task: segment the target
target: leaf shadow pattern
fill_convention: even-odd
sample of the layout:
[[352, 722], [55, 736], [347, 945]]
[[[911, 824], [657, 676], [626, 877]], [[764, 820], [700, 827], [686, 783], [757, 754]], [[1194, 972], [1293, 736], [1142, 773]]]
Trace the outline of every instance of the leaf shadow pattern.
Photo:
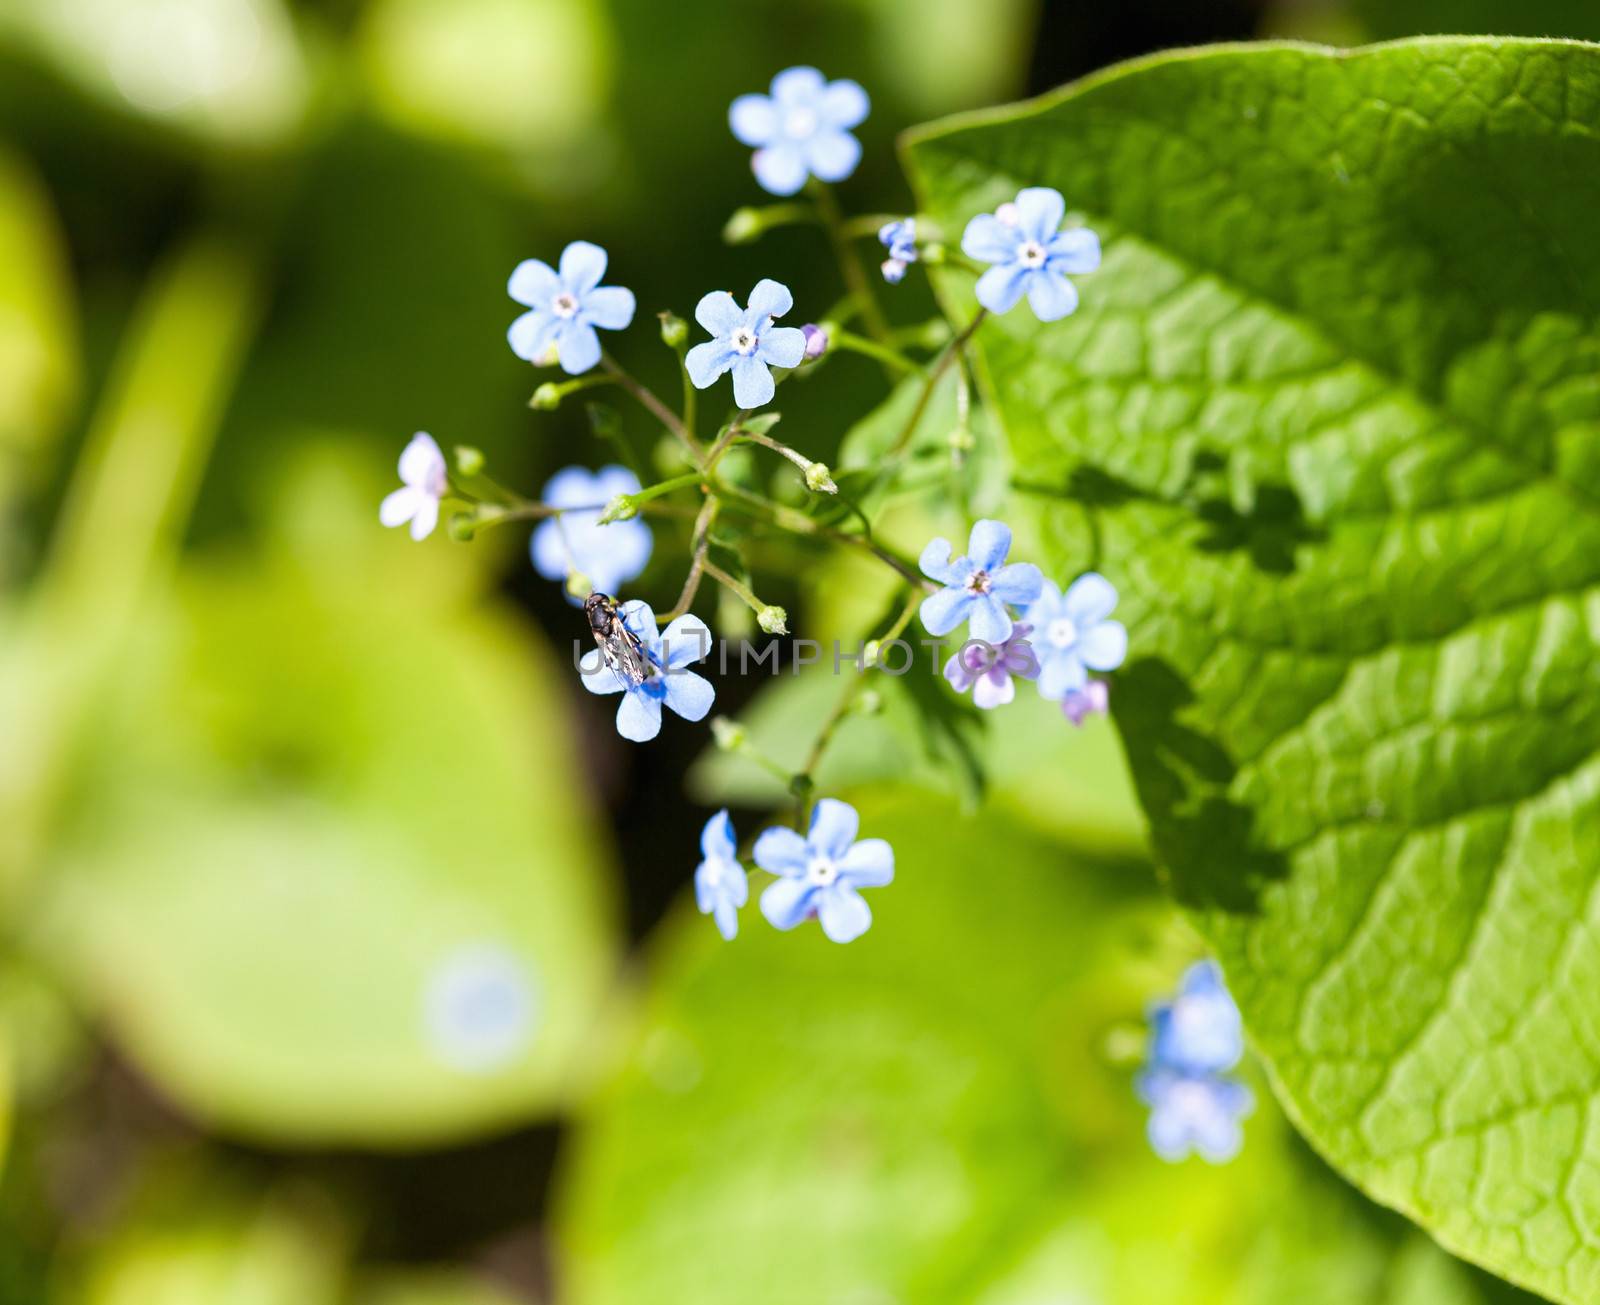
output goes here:
[[1144, 657], [1119, 670], [1113, 703], [1116, 723], [1126, 751], [1141, 803], [1150, 819], [1152, 843], [1178, 901], [1186, 907], [1255, 915], [1260, 887], [1287, 874], [1288, 864], [1282, 853], [1263, 848], [1253, 839], [1255, 812], [1226, 796], [1238, 768], [1219, 745], [1181, 721], [1179, 714], [1196, 700], [1193, 691], [1171, 665], [1162, 658]]
[[1327, 533], [1307, 523], [1299, 496], [1285, 483], [1261, 483], [1255, 489], [1253, 510], [1242, 514], [1227, 497], [1209, 497], [1196, 502], [1194, 513], [1207, 530], [1193, 545], [1204, 553], [1244, 552], [1259, 570], [1274, 575], [1288, 575], [1296, 570], [1295, 551], [1298, 545], [1325, 541]]

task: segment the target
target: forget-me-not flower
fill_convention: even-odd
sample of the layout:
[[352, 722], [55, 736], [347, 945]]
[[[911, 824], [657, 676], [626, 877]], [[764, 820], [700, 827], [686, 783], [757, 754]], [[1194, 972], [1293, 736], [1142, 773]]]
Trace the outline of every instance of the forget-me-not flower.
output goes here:
[[1150, 1018], [1151, 1058], [1168, 1067], [1190, 1074], [1217, 1073], [1233, 1069], [1240, 1061], [1244, 1048], [1241, 1014], [1226, 987], [1219, 967], [1208, 959], [1188, 967], [1173, 998], [1153, 1006]]
[[737, 841], [728, 811], [724, 809], [708, 820], [701, 834], [702, 859], [696, 870], [694, 880], [697, 905], [701, 913], [710, 914], [724, 939], [730, 940], [736, 936], [738, 925], [738, 912], [748, 901], [748, 875], [737, 856]]
[[703, 719], [714, 702], [714, 689], [706, 679], [685, 668], [707, 656], [712, 642], [709, 630], [699, 618], [689, 614], [676, 618], [663, 633], [658, 631], [654, 615], [648, 604], [637, 600], [622, 604], [619, 611], [627, 628], [639, 639], [656, 672], [637, 685], [626, 684], [604, 661], [598, 649], [590, 649], [578, 663], [584, 688], [595, 694], [624, 693], [615, 721], [620, 736], [640, 743], [655, 738], [660, 730], [663, 704], [690, 722]]
[[857, 841], [859, 814], [848, 803], [825, 797], [816, 803], [806, 837], [784, 826], [767, 829], [757, 839], [753, 854], [758, 866], [781, 877], [765, 889], [760, 900], [761, 911], [773, 926], [787, 931], [815, 913], [827, 938], [844, 944], [860, 936], [871, 924], [871, 911], [858, 889], [887, 885], [893, 880], [894, 862], [892, 847], [881, 837]]
[[448, 465], [438, 445], [428, 433], [418, 431], [400, 455], [398, 466], [402, 487], [388, 494], [381, 502], [379, 514], [381, 525], [392, 528], [409, 522], [412, 540], [421, 541], [431, 534], [437, 523], [441, 500], [448, 489]]
[[993, 265], [977, 280], [976, 295], [983, 307], [994, 313], [1007, 313], [1026, 293], [1032, 310], [1041, 321], [1054, 321], [1070, 315], [1078, 305], [1078, 292], [1066, 276], [1092, 273], [1100, 264], [1099, 238], [1089, 228], [1060, 229], [1066, 211], [1063, 195], [1051, 188], [1034, 187], [1021, 190], [1013, 204], [1004, 205], [994, 214], [980, 214], [969, 221], [962, 239], [962, 251], [971, 258]]
[[1062, 713], [1076, 727], [1080, 727], [1090, 715], [1103, 715], [1107, 713], [1109, 702], [1109, 688], [1105, 680], [1090, 680], [1081, 688], [1067, 690], [1061, 700]]
[[1071, 690], [1084, 688], [1089, 684], [1087, 670], [1112, 671], [1121, 665], [1127, 653], [1127, 631], [1121, 623], [1108, 618], [1118, 602], [1117, 589], [1104, 577], [1091, 571], [1077, 578], [1063, 595], [1054, 582], [1045, 582], [1025, 616], [1036, 632], [1034, 646], [1042, 668], [1038, 683], [1040, 694], [1047, 699], [1060, 700]]
[[888, 256], [880, 267], [885, 280], [892, 284], [898, 284], [903, 278], [909, 264], [919, 260], [915, 242], [915, 219], [910, 217], [885, 223], [879, 230], [878, 238], [888, 251]]
[[1024, 622], [1016, 622], [1006, 642], [996, 646], [977, 640], [969, 641], [946, 663], [943, 674], [958, 693], [972, 689], [974, 703], [978, 708], [991, 709], [1012, 701], [1015, 695], [1014, 675], [1031, 681], [1039, 675], [1039, 666], [1028, 640], [1032, 628]]
[[1224, 1075], [1239, 1063], [1244, 1049], [1241, 1017], [1215, 962], [1203, 961], [1188, 967], [1173, 998], [1151, 1007], [1148, 1063], [1136, 1081], [1136, 1091], [1151, 1108], [1147, 1131], [1153, 1149], [1164, 1159], [1177, 1162], [1193, 1151], [1216, 1164], [1233, 1158], [1242, 1143], [1241, 1121], [1254, 1104], [1248, 1087]]
[[599, 285], [607, 266], [607, 251], [589, 242], [578, 240], [567, 245], [560, 258], [558, 272], [539, 259], [527, 259], [518, 265], [508, 283], [509, 296], [530, 309], [512, 323], [507, 335], [512, 349], [524, 361], [541, 363], [553, 344], [562, 370], [574, 376], [588, 371], [601, 360], [601, 348], [595, 328], [622, 330], [632, 322], [636, 306], [633, 292], [623, 287]]
[[[546, 482], [541, 503], [566, 510], [541, 522], [532, 535], [529, 548], [536, 571], [547, 580], [565, 581], [573, 572], [586, 576], [592, 588], [611, 595], [642, 572], [652, 553], [653, 534], [643, 519], [637, 517], [598, 524], [603, 510], [616, 495], [637, 493], [642, 488], [635, 473], [614, 463], [594, 472], [579, 466], [565, 468]], [[579, 603], [581, 598], [569, 594], [569, 601]]]
[[781, 72], [771, 81], [771, 95], [749, 94], [738, 97], [730, 106], [729, 123], [738, 141], [755, 148], [751, 166], [761, 187], [781, 197], [798, 193], [810, 174], [826, 182], [844, 181], [856, 168], [862, 148], [850, 131], [867, 117], [870, 107], [868, 96], [858, 83], [848, 80], [827, 81], [817, 69], [801, 65]]
[[701, 299], [695, 311], [696, 319], [714, 338], [689, 350], [684, 363], [693, 384], [702, 390], [732, 370], [736, 404], [742, 409], [753, 409], [772, 401], [776, 386], [768, 367], [797, 367], [805, 357], [806, 337], [800, 328], [775, 326], [773, 320], [786, 314], [794, 304], [788, 287], [770, 279], [763, 279], [753, 288], [746, 308], [740, 308], [733, 296], [725, 291], [710, 292]]
[[971, 637], [996, 646], [1004, 643], [1011, 637], [1013, 622], [1006, 604], [1024, 607], [1039, 597], [1043, 580], [1039, 567], [1026, 563], [1005, 565], [1012, 538], [1011, 529], [1000, 521], [979, 520], [970, 531], [968, 554], [952, 558], [952, 545], [944, 538], [933, 539], [925, 548], [918, 563], [922, 572], [947, 587], [923, 600], [919, 613], [928, 633], [940, 637], [969, 620]]

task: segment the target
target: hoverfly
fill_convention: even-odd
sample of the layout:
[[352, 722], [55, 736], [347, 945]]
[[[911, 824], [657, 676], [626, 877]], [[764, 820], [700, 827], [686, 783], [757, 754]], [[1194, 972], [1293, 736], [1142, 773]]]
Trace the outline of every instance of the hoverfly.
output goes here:
[[585, 599], [584, 609], [601, 656], [626, 689], [637, 688], [658, 672], [643, 643], [626, 625], [617, 605], [611, 597], [599, 592], [593, 592]]

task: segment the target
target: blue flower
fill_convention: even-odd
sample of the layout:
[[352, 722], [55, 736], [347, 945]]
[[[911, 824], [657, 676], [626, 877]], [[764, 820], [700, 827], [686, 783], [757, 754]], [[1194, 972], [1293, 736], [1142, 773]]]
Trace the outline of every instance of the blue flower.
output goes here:
[[781, 72], [771, 81], [771, 95], [749, 94], [738, 97], [730, 106], [729, 121], [734, 136], [742, 143], [756, 148], [751, 164], [759, 184], [770, 193], [785, 196], [799, 192], [809, 174], [828, 182], [842, 181], [852, 174], [861, 156], [861, 145], [848, 131], [866, 119], [870, 108], [868, 96], [856, 82], [847, 80], [827, 82], [817, 69], [801, 65]]
[[1243, 1142], [1241, 1122], [1253, 1109], [1253, 1097], [1248, 1087], [1236, 1081], [1215, 1075], [1190, 1076], [1163, 1066], [1154, 1066], [1141, 1073], [1137, 1081], [1137, 1092], [1152, 1109], [1147, 1124], [1147, 1135], [1154, 1151], [1164, 1160], [1177, 1163], [1195, 1151], [1210, 1163], [1223, 1163], [1236, 1156]]
[[1037, 566], [1027, 563], [1004, 565], [1011, 543], [1011, 529], [1000, 521], [979, 520], [970, 531], [968, 554], [951, 559], [952, 545], [944, 538], [933, 539], [923, 551], [919, 563], [922, 572], [947, 587], [923, 600], [920, 610], [921, 619], [929, 633], [940, 637], [969, 620], [971, 638], [993, 645], [1005, 644], [1012, 632], [1013, 622], [1006, 605], [1026, 606], [1038, 597], [1044, 580]]
[[737, 857], [737, 842], [729, 814], [725, 808], [707, 821], [701, 836], [702, 860], [697, 868], [694, 881], [697, 905], [701, 913], [712, 915], [719, 931], [729, 941], [737, 935], [738, 911], [748, 901], [748, 875]]
[[861, 936], [871, 925], [871, 911], [857, 889], [887, 885], [894, 877], [893, 849], [881, 837], [856, 841], [859, 822], [857, 811], [845, 802], [824, 797], [815, 806], [808, 834], [803, 839], [796, 831], [778, 826], [764, 831], [755, 844], [753, 856], [760, 867], [781, 877], [763, 891], [759, 906], [771, 925], [788, 931], [815, 913], [827, 938], [842, 944]]
[[680, 616], [659, 634], [652, 608], [638, 600], [623, 604], [620, 609], [626, 627], [639, 638], [657, 671], [638, 685], [627, 685], [605, 662], [596, 648], [585, 654], [579, 665], [583, 686], [594, 694], [625, 693], [615, 719], [620, 736], [640, 743], [652, 739], [660, 732], [663, 703], [688, 721], [703, 720], [715, 700], [712, 684], [686, 667], [708, 655], [711, 637], [707, 626], [695, 615]]
[[1063, 596], [1054, 582], [1045, 582], [1024, 617], [1035, 629], [1034, 647], [1042, 668], [1038, 686], [1042, 697], [1060, 701], [1071, 691], [1084, 689], [1088, 682], [1087, 670], [1112, 671], [1121, 665], [1127, 653], [1127, 633], [1122, 623], [1108, 619], [1118, 600], [1117, 590], [1102, 576], [1091, 571], [1076, 579]]
[[730, 369], [733, 374], [735, 401], [741, 409], [753, 409], [772, 401], [776, 387], [768, 366], [797, 367], [805, 356], [806, 336], [800, 328], [774, 326], [772, 321], [790, 311], [794, 300], [787, 286], [765, 278], [752, 289], [747, 308], [741, 309], [729, 293], [717, 290], [702, 297], [694, 313], [699, 324], [715, 338], [690, 349], [684, 362], [695, 388], [706, 389]]
[[552, 346], [564, 371], [575, 376], [588, 371], [600, 361], [601, 349], [595, 329], [622, 330], [632, 322], [636, 307], [633, 292], [625, 288], [599, 285], [608, 264], [606, 251], [587, 241], [569, 243], [561, 255], [559, 273], [538, 259], [525, 260], [514, 270], [507, 287], [510, 297], [531, 309], [513, 322], [507, 334], [512, 350], [527, 362], [544, 363]]
[[976, 295], [983, 307], [994, 313], [1007, 313], [1026, 293], [1032, 310], [1041, 321], [1054, 321], [1070, 315], [1078, 305], [1078, 293], [1066, 275], [1092, 273], [1100, 264], [1100, 245], [1094, 232], [1085, 228], [1060, 229], [1066, 206], [1060, 193], [1050, 188], [1034, 187], [1020, 191], [1014, 203], [1002, 205], [996, 213], [976, 216], [966, 225], [961, 250], [970, 257], [993, 265], [977, 280]]
[[[530, 552], [535, 570], [546, 579], [564, 581], [575, 572], [587, 577], [592, 588], [611, 595], [642, 572], [651, 555], [654, 540], [649, 526], [639, 517], [598, 524], [602, 510], [615, 495], [635, 493], [642, 489], [636, 474], [619, 465], [608, 465], [595, 472], [576, 466], [565, 468], [546, 482], [541, 501], [545, 505], [566, 510], [541, 522], [531, 537]], [[581, 602], [579, 597], [569, 595], [569, 602]]]
[[1237, 1066], [1244, 1050], [1241, 1015], [1226, 987], [1219, 967], [1209, 959], [1188, 967], [1172, 1000], [1154, 1006], [1151, 1015], [1151, 1059], [1166, 1067], [1188, 1074], [1222, 1073]]
[[881, 266], [881, 271], [885, 280], [892, 284], [898, 284], [903, 278], [909, 264], [919, 260], [915, 242], [915, 218], [906, 218], [886, 223], [879, 229], [878, 238], [888, 251], [888, 256]]

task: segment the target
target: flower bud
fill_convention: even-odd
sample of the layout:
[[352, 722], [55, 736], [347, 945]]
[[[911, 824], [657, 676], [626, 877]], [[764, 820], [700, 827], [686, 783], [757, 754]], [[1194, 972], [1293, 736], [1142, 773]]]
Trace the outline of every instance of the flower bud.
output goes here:
[[581, 572], [573, 571], [568, 574], [565, 583], [565, 590], [573, 597], [582, 599], [588, 597], [593, 590], [593, 584], [589, 577]]
[[638, 508], [629, 494], [618, 494], [608, 501], [596, 524], [604, 525], [614, 521], [629, 521], [638, 515]]
[[541, 411], [553, 411], [560, 407], [563, 396], [563, 386], [553, 382], [547, 382], [540, 385], [535, 391], [529, 401], [529, 407]]
[[659, 314], [661, 340], [670, 348], [677, 349], [684, 345], [688, 337], [688, 325], [683, 319], [670, 312], [663, 312]]
[[805, 468], [804, 477], [807, 488], [814, 492], [832, 494], [837, 493], [837, 486], [831, 477], [829, 468], [822, 462], [812, 462]]
[[473, 513], [456, 513], [451, 516], [448, 529], [451, 538], [459, 542], [468, 542], [475, 536], [477, 520]]
[[762, 608], [757, 614], [757, 623], [763, 631], [769, 634], [787, 634], [787, 613], [781, 606], [769, 605]]
[[761, 234], [764, 225], [759, 211], [750, 207], [742, 207], [734, 212], [725, 223], [722, 234], [724, 240], [727, 244], [735, 245], [752, 242]]
[[710, 726], [715, 745], [723, 751], [735, 751], [742, 747], [747, 740], [747, 732], [743, 726], [727, 717], [719, 716], [712, 719]]
[[874, 639], [866, 642], [863, 649], [862, 658], [862, 666], [864, 670], [876, 667], [879, 663], [879, 658], [881, 650], [881, 644], [879, 640]]
[[475, 476], [481, 472], [485, 463], [484, 453], [476, 447], [459, 445], [454, 448], [456, 467], [458, 473], [464, 476]]
[[932, 242], [923, 246], [920, 252], [922, 260], [926, 263], [935, 265], [944, 263], [947, 259], [948, 252], [944, 243]]
[[884, 280], [891, 284], [898, 284], [903, 280], [907, 267], [906, 263], [898, 259], [890, 258], [883, 261], [880, 268]]
[[809, 323], [801, 327], [805, 340], [804, 359], [813, 360], [821, 357], [826, 351], [830, 342], [828, 331], [822, 326]]

